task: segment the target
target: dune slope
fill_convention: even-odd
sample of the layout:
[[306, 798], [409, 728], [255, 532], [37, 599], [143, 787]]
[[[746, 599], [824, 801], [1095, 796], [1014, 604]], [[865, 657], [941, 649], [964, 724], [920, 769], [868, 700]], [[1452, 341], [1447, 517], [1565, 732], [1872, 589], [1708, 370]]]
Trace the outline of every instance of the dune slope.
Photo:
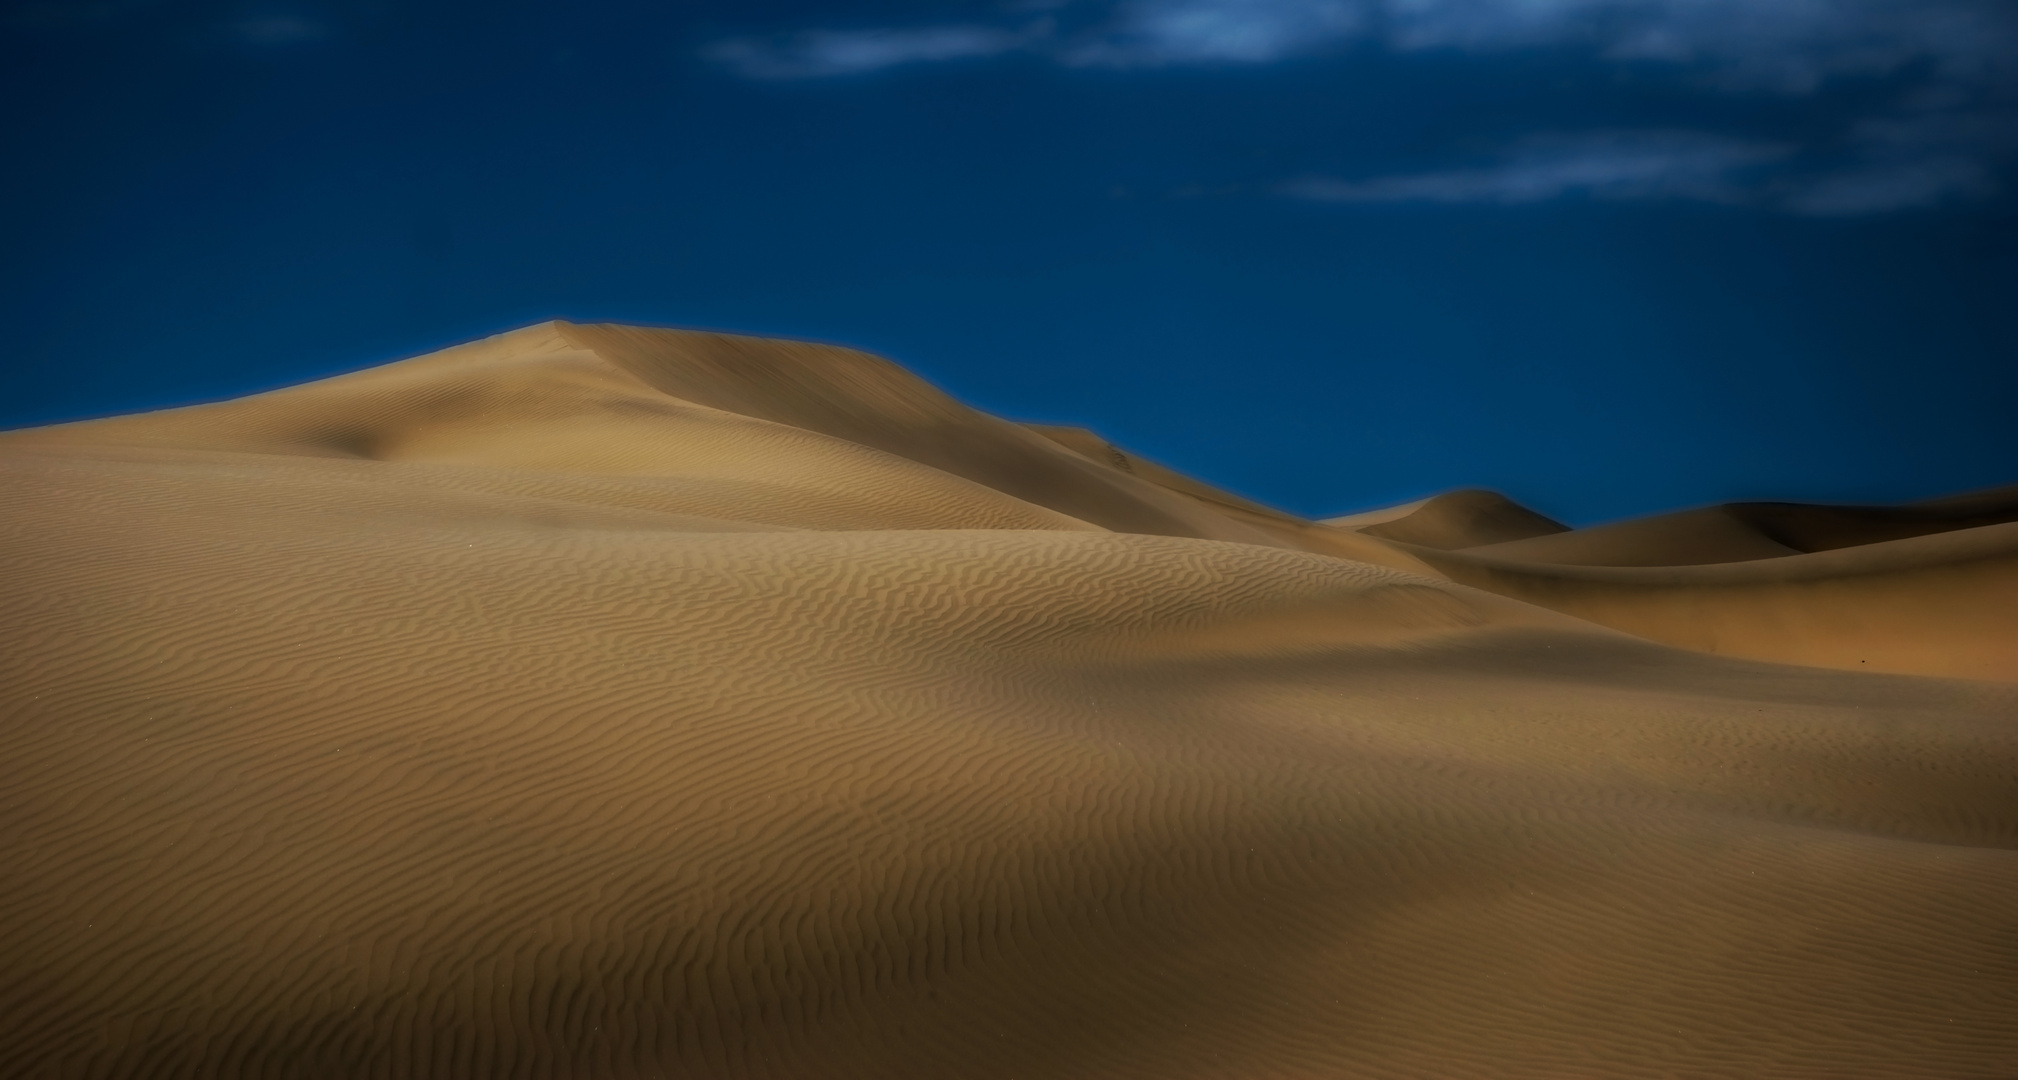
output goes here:
[[[965, 409], [880, 359], [817, 346], [555, 323], [402, 364], [235, 402], [0, 435], [4, 484], [0, 747], [0, 1059], [29, 1077], [2000, 1077], [2018, 1056], [2018, 685], [1779, 666], [1676, 650], [1456, 581], [1488, 561], [1296, 521]], [[1998, 524], [1886, 543], [2003, 543]], [[1972, 553], [1889, 555], [1902, 565], [1972, 565]]]
[[2006, 488], [1893, 507], [1820, 506], [1785, 503], [1734, 503], [1579, 529], [1491, 541], [1483, 531], [1441, 538], [1408, 526], [1438, 501], [1405, 516], [1363, 525], [1344, 519], [1357, 533], [1381, 537], [1449, 578], [1664, 643], [1717, 654], [1848, 669], [2009, 680], [2018, 679], [2018, 490]]
[[1343, 518], [1336, 524], [1357, 524], [1357, 531], [1391, 540], [1438, 549], [1457, 549], [1566, 532], [1567, 526], [1520, 505], [1495, 492], [1471, 489], [1444, 493], [1407, 508], [1407, 513], [1359, 524]]

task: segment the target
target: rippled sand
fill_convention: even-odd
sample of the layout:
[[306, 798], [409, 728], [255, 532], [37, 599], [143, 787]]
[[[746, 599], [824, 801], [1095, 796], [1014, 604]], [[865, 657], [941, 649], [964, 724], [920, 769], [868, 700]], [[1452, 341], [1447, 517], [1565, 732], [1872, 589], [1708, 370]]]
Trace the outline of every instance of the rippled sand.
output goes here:
[[1082, 430], [1026, 428], [971, 411], [881, 359], [832, 347], [557, 322], [353, 375], [239, 401], [2, 435], [0, 702], [0, 1074], [35, 1076], [206, 1077], [2014, 1077], [2018, 1063], [2018, 492], [1885, 509], [1748, 504], [1578, 531], [1479, 492], [1325, 525], [1291, 518], [1165, 471]]

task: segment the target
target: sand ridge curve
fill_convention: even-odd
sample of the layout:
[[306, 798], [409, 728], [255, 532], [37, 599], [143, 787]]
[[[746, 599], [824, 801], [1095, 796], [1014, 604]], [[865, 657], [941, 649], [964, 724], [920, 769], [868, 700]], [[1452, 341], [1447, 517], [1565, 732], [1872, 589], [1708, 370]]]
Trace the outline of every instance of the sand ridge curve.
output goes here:
[[[1043, 433], [968, 417], [873, 364], [809, 347], [661, 331], [541, 326], [415, 362], [214, 406], [0, 435], [7, 647], [0, 651], [0, 867], [0, 1059], [50, 1076], [1059, 1077], [1999, 1077], [2018, 1059], [2018, 685], [1783, 666], [1673, 650], [1441, 576], [1472, 554], [1412, 549], [1239, 504]], [[1915, 549], [1888, 567], [1965, 567], [1983, 559]], [[1997, 546], [1979, 527], [1886, 543]]]
[[1513, 538], [1467, 524], [1466, 511], [1484, 495], [1488, 511], [1512, 517], [1512, 502], [1490, 493], [1453, 493], [1467, 499], [1441, 509], [1442, 496], [1397, 514], [1339, 520], [1338, 526], [1381, 538], [1435, 568], [1440, 575], [1663, 643], [1716, 654], [1856, 670], [2018, 680], [2018, 489], [2003, 488], [1900, 506], [1829, 506], [1782, 503], [1734, 503], [1572, 530], [1536, 531]]

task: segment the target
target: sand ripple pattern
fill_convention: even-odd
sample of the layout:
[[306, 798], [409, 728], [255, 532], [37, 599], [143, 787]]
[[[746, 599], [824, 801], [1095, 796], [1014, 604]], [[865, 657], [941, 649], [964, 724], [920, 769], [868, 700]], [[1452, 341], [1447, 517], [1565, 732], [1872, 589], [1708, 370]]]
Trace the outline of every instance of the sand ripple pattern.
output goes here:
[[[1671, 650], [1436, 577], [1298, 548], [1258, 517], [1219, 524], [1049, 440], [981, 431], [1014, 444], [955, 471], [922, 462], [916, 415], [869, 447], [788, 394], [757, 418], [748, 379], [667, 404], [646, 429], [616, 405], [607, 446], [588, 436], [594, 395], [651, 395], [540, 329], [448, 358], [448, 374], [476, 386], [506, 370], [548, 386], [556, 363], [594, 393], [553, 407], [568, 429], [511, 441], [505, 420], [399, 388], [439, 386], [444, 368], [366, 373], [378, 389], [268, 399], [0, 438], [0, 614], [0, 1074], [40, 1077], [405, 1077], [1994, 1078], [2018, 1074], [2018, 691], [2010, 684], [1791, 668]], [[1008, 493], [983, 481], [1009, 467], [1092, 476], [1051, 506], [1034, 480]], [[1094, 490], [1137, 502], [1092, 521]], [[301, 432], [340, 414], [349, 442]]]

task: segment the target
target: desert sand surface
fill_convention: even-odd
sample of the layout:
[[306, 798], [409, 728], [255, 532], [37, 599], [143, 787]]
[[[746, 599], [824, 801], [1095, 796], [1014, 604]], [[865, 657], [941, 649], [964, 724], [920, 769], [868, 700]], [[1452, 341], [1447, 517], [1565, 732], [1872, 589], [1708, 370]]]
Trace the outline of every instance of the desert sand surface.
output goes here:
[[1019, 426], [969, 409], [885, 360], [833, 346], [552, 322], [418, 359], [236, 401], [2, 434], [5, 641], [0, 643], [0, 1074], [40, 1077], [1314, 1078], [2018, 1077], [2018, 528], [2009, 491], [1889, 511], [1768, 506], [1576, 531], [1489, 493], [1466, 492], [1332, 524], [1303, 521], [1175, 474], [1079, 429]]
[[1569, 527], [1518, 504], [1496, 492], [1470, 489], [1450, 492], [1404, 506], [1327, 520], [1323, 523], [1395, 541], [1438, 549], [1460, 549], [1569, 532]]
[[1386, 540], [1433, 566], [1442, 576], [1664, 643], [1710, 653], [1835, 668], [1990, 679], [2018, 680], [2018, 486], [1894, 506], [1831, 506], [1782, 503], [1732, 503], [1572, 531], [1491, 492], [1456, 492], [1403, 508], [1400, 516], [1334, 520], [1333, 525]]

